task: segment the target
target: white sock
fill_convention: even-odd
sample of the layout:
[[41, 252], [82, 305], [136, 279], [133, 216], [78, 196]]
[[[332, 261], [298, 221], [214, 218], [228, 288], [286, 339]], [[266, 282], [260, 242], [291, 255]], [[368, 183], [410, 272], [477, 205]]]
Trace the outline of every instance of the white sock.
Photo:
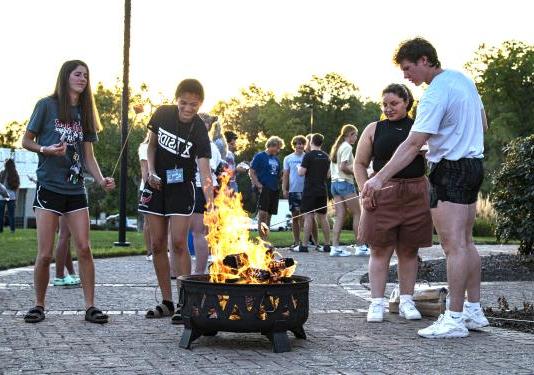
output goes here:
[[468, 301], [464, 303], [465, 307], [467, 307], [469, 309], [474, 309], [474, 310], [482, 308], [481, 307], [480, 302], [468, 302]]
[[462, 317], [462, 312], [457, 312], [449, 310], [449, 316], [450, 314], [451, 318], [456, 319], [461, 319]]
[[406, 302], [412, 303], [413, 301], [413, 296], [408, 294], [401, 294], [400, 297], [400, 304], [402, 304]]
[[383, 305], [384, 303], [384, 298], [382, 297], [380, 298], [373, 298], [371, 299], [372, 303], [372, 304], [376, 304]]

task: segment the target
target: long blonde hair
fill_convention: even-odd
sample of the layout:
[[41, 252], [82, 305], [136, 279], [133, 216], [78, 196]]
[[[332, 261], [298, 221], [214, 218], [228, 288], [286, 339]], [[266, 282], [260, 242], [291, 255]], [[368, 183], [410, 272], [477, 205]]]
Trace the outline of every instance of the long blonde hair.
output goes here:
[[341, 129], [341, 131], [331, 149], [330, 156], [330, 158], [333, 163], [337, 163], [337, 152], [340, 146], [345, 140], [345, 139], [350, 133], [354, 132], [358, 133], [357, 129], [354, 125], [350, 124], [345, 124]]

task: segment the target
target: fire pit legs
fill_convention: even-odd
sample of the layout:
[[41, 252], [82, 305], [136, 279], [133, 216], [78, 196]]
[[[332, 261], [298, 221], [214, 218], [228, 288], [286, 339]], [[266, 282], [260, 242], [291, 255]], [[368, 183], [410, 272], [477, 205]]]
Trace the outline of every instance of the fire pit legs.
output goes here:
[[295, 336], [297, 338], [301, 339], [305, 339], [307, 338], [304, 330], [302, 326], [291, 329], [291, 331]]
[[272, 341], [273, 352], [276, 353], [280, 353], [287, 352], [291, 351], [291, 349], [288, 336], [287, 335], [287, 331], [283, 331], [279, 332], [272, 332], [272, 334], [266, 336]]
[[189, 349], [191, 348], [191, 343], [195, 340], [201, 336], [201, 333], [191, 328], [185, 327], [179, 345], [180, 348]]

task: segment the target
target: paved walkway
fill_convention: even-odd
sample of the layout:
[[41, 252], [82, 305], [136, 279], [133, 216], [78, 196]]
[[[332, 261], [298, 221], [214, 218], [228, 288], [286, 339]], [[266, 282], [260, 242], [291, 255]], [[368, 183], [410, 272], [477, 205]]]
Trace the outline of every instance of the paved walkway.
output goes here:
[[[360, 276], [367, 271], [367, 258], [329, 258], [326, 253], [290, 254], [299, 261], [298, 274], [313, 277], [310, 292], [310, 317], [305, 326], [308, 340], [297, 340], [291, 336], [292, 353], [272, 354], [269, 340], [258, 334], [219, 333], [216, 337], [203, 337], [194, 342], [191, 350], [179, 349], [178, 344], [183, 328], [171, 325], [169, 320], [148, 320], [143, 317], [145, 309], [155, 306], [155, 278], [151, 264], [142, 257], [131, 257], [96, 260], [97, 274], [97, 305], [111, 314], [111, 322], [103, 327], [83, 322], [83, 302], [81, 289], [48, 288], [47, 320], [36, 325], [25, 324], [21, 317], [33, 303], [32, 267], [0, 272], [0, 374], [18, 373], [47, 374], [52, 373], [149, 374], [266, 374], [391, 374], [405, 373], [438, 374], [442, 373], [467, 374], [509, 373], [534, 374], [534, 335], [494, 328], [471, 334], [467, 339], [425, 340], [417, 336], [416, 330], [426, 326], [432, 321], [406, 322], [391, 313], [383, 324], [369, 324], [365, 321], [368, 293], [359, 283]], [[495, 305], [498, 294], [513, 294], [512, 301], [533, 300], [534, 282], [522, 283], [490, 283], [483, 285], [483, 303]], [[515, 251], [511, 246], [481, 246], [483, 254]], [[435, 247], [421, 252], [424, 259], [441, 256], [439, 249]]]

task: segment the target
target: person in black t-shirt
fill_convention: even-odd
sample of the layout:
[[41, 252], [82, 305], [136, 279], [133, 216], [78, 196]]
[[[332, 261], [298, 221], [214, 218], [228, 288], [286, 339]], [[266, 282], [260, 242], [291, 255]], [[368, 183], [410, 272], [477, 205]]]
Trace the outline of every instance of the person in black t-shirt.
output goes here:
[[204, 90], [199, 81], [192, 79], [186, 79], [179, 84], [175, 94], [176, 105], [164, 105], [158, 108], [150, 120], [148, 126], [150, 133], [147, 156], [149, 175], [139, 201], [139, 211], [145, 214], [151, 230], [151, 244], [154, 266], [163, 299], [162, 303], [146, 313], [146, 318], [158, 318], [173, 315], [172, 323], [182, 323], [180, 309], [175, 310], [172, 298], [169, 261], [167, 255], [167, 234], [170, 229], [172, 246], [177, 262], [176, 275], [189, 275], [191, 271], [191, 261], [187, 242], [190, 223], [195, 201], [195, 190], [194, 181], [197, 163], [200, 172], [202, 188], [209, 208], [213, 203], [213, 188], [209, 163], [211, 155], [210, 144], [207, 129], [197, 113], [204, 99]]
[[[330, 233], [329, 224], [326, 216], [327, 210], [327, 180], [330, 175], [330, 157], [320, 149], [324, 139], [323, 135], [317, 133], [312, 136], [310, 144], [311, 151], [306, 153], [298, 170], [298, 174], [305, 177], [304, 187], [301, 206], [301, 211], [304, 212], [320, 209], [315, 212], [322, 229], [324, 238], [324, 242], [323, 251], [330, 252]], [[312, 230], [315, 215], [314, 212], [305, 214], [304, 233], [304, 244], [298, 248], [300, 252], [308, 252], [308, 243]]]

